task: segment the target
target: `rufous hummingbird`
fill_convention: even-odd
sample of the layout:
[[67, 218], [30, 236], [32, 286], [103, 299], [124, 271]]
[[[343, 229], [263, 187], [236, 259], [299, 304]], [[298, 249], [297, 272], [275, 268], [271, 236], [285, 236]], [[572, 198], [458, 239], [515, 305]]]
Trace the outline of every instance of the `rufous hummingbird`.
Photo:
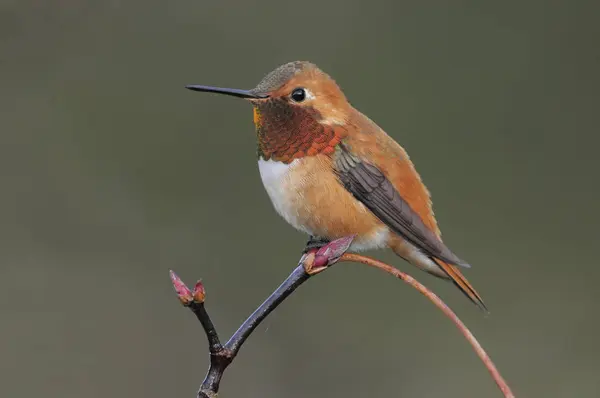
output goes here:
[[433, 213], [430, 195], [405, 150], [376, 124], [350, 104], [342, 91], [332, 78], [310, 62], [297, 61], [284, 64], [268, 74], [254, 89], [245, 90], [198, 85], [185, 86], [191, 90], [224, 94], [247, 99], [253, 106], [257, 143], [258, 167], [262, 181], [275, 209], [290, 225], [310, 235], [308, 246], [322, 244], [330, 240], [355, 235], [350, 250], [355, 251], [390, 247], [395, 254], [428, 273], [450, 280], [470, 299], [482, 309], [487, 310], [480, 296], [461, 273], [458, 267], [471, 267], [453, 253], [442, 241], [440, 231]]

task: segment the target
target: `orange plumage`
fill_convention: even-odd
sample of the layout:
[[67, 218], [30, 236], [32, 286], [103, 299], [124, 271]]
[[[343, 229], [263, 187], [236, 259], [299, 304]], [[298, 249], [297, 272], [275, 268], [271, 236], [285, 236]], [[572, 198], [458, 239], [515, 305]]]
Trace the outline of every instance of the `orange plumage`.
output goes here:
[[476, 304], [485, 309], [482, 299], [459, 270], [458, 266], [468, 266], [444, 245], [432, 208], [430, 195], [405, 150], [372, 121], [353, 107], [333, 79], [312, 64], [305, 62], [293, 62], [281, 66], [265, 77], [255, 89], [249, 91], [201, 86], [190, 86], [193, 90], [219, 92], [249, 99], [254, 106], [254, 120], [256, 127], [259, 169], [264, 186], [277, 212], [292, 226], [313, 236], [330, 240], [356, 234], [351, 250], [361, 250], [388, 247], [405, 260], [436, 276], [449, 279]]

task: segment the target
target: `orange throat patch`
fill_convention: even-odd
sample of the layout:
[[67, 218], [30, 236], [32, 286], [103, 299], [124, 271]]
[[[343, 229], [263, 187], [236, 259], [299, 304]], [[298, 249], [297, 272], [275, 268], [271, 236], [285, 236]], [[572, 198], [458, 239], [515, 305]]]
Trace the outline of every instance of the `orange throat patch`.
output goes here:
[[295, 159], [307, 156], [314, 156], [320, 154], [330, 155], [334, 153], [335, 148], [348, 133], [344, 126], [323, 124], [319, 122], [319, 116], [316, 112], [309, 109], [292, 107], [280, 100], [271, 100], [254, 107], [253, 118], [257, 134], [258, 156], [266, 160], [271, 159], [285, 163], [289, 163]]

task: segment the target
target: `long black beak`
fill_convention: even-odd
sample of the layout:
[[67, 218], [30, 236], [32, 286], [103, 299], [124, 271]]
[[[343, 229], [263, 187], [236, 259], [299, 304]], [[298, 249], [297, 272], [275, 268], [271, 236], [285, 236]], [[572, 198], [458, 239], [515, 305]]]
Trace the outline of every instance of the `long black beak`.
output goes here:
[[261, 99], [268, 98], [268, 95], [260, 94], [255, 94], [248, 90], [235, 89], [229, 88], [224, 88], [208, 86], [200, 85], [187, 85], [186, 88], [194, 91], [207, 92], [217, 93], [222, 94], [248, 99]]

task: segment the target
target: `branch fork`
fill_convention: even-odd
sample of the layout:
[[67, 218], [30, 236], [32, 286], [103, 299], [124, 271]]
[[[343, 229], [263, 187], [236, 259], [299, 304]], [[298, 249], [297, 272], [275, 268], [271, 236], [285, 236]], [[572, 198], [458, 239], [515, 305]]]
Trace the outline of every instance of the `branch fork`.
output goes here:
[[180, 302], [194, 313], [202, 325], [208, 341], [210, 357], [210, 363], [208, 371], [197, 394], [197, 398], [217, 398], [221, 379], [226, 369], [234, 360], [243, 344], [261, 322], [292, 293], [302, 284], [311, 277], [324, 271], [339, 261], [344, 261], [360, 263], [380, 269], [406, 282], [424, 295], [446, 315], [458, 328], [472, 346], [490, 373], [502, 392], [505, 398], [514, 398], [514, 395], [507, 384], [498, 371], [490, 358], [473, 335], [452, 310], [436, 295], [412, 277], [385, 263], [365, 256], [347, 252], [355, 236], [351, 236], [335, 240], [317, 249], [311, 249], [304, 253], [300, 260], [298, 265], [286, 279], [242, 324], [226, 343], [222, 344], [216, 329], [205, 307], [206, 292], [202, 281], [198, 281], [191, 291], [174, 272], [170, 271], [171, 280]]

